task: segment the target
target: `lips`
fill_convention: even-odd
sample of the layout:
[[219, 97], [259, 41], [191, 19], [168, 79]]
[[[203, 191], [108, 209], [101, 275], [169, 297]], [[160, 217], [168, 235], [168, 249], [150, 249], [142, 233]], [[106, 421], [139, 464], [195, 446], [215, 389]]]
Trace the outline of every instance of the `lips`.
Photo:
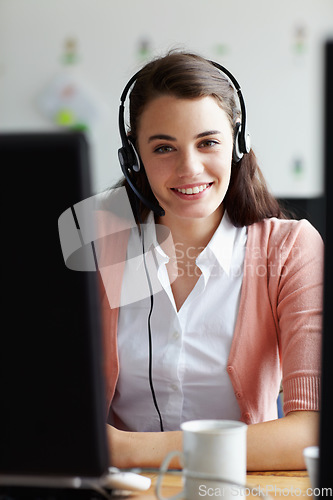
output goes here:
[[202, 184], [189, 187], [183, 186], [185, 187], [173, 188], [171, 189], [173, 190], [180, 193], [188, 195], [191, 195], [200, 193], [204, 191], [212, 185], [214, 183], [210, 182], [212, 183], [204, 183]]

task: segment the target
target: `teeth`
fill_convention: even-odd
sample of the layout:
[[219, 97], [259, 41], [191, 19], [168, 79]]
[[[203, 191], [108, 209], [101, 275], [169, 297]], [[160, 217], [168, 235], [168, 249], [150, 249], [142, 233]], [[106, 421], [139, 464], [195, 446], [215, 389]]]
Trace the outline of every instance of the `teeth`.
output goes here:
[[204, 184], [202, 185], [193, 187], [195, 188], [179, 189], [177, 187], [177, 191], [187, 195], [196, 194], [203, 191], [204, 190], [208, 187], [208, 184]]

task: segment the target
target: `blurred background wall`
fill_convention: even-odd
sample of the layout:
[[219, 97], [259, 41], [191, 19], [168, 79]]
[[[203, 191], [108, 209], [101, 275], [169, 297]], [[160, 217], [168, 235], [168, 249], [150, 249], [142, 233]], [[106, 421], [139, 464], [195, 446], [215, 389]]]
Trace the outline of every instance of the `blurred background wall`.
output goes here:
[[[87, 128], [91, 149], [95, 192], [101, 190], [116, 182], [121, 174], [116, 152], [120, 144], [117, 126], [119, 97], [128, 79], [150, 58], [175, 48], [194, 51], [227, 67], [240, 83], [247, 107], [249, 132], [262, 170], [273, 193], [279, 198], [306, 200], [316, 199], [323, 195], [322, 120], [323, 108], [323, 42], [333, 34], [333, 0], [169, 0], [164, 2], [155, 0], [0, 0], [0, 132], [16, 130], [45, 130], [70, 126]], [[63, 108], [65, 99], [74, 104], [81, 114], [78, 118]]]

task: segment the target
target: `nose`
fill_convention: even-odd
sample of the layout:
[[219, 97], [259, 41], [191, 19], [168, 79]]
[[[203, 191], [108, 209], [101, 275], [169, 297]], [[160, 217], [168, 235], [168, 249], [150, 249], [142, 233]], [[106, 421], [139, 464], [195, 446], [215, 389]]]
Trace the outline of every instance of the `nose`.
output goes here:
[[204, 166], [201, 159], [200, 159], [198, 154], [194, 151], [190, 149], [182, 151], [179, 156], [176, 169], [177, 173], [180, 178], [187, 177], [192, 177], [201, 174], [204, 169]]

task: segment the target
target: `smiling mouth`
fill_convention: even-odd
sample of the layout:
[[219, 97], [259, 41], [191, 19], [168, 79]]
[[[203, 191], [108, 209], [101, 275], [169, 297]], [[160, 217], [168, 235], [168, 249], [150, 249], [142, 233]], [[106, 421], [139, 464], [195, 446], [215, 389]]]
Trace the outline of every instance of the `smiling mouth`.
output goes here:
[[213, 183], [212, 181], [211, 183], [207, 183], [192, 187], [193, 188], [172, 188], [172, 190], [179, 192], [183, 194], [190, 195], [197, 194], [204, 191], [205, 190], [210, 187]]

